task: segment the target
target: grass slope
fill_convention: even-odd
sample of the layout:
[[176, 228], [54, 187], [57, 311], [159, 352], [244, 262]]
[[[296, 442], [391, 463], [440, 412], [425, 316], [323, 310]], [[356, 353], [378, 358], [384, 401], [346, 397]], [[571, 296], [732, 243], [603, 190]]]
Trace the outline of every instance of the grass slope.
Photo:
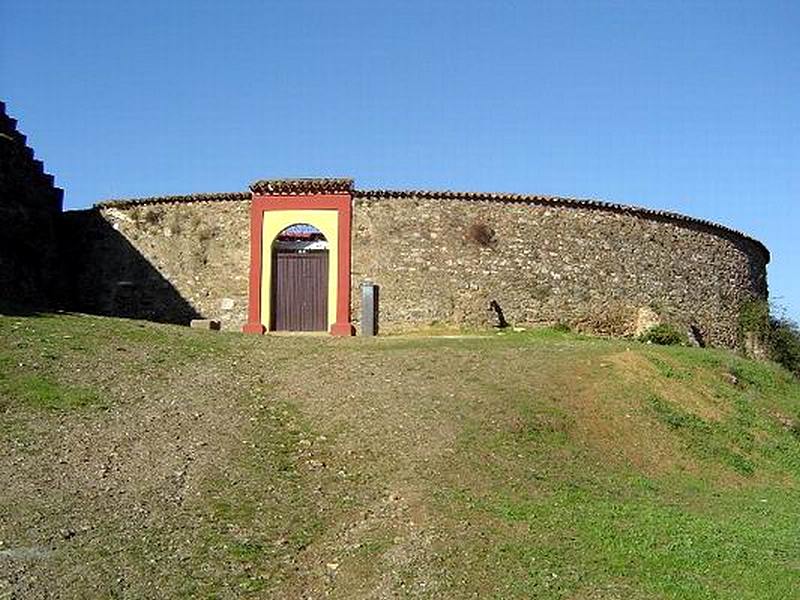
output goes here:
[[60, 315], [0, 320], [0, 598], [428, 598], [677, 599], [797, 598], [800, 573], [800, 385], [777, 366], [747, 361], [723, 351], [655, 347], [541, 331], [455, 338], [395, 337], [368, 339], [247, 337], [113, 319]]

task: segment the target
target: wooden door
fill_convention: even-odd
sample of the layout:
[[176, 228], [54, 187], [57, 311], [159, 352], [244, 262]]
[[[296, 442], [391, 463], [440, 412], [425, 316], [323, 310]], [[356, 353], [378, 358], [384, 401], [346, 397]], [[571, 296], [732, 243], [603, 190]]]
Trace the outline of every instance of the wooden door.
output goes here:
[[273, 256], [272, 319], [273, 329], [277, 331], [328, 331], [327, 312], [328, 286], [328, 250], [300, 253], [274, 251]]

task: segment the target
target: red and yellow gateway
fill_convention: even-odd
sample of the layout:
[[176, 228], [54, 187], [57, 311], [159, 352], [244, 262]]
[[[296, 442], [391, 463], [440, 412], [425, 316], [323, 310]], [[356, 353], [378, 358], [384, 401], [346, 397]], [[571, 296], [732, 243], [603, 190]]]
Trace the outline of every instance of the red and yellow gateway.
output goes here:
[[[248, 321], [241, 329], [246, 333], [260, 334], [277, 329], [302, 330], [328, 330], [332, 335], [349, 336], [355, 334], [350, 318], [350, 284], [352, 199], [353, 179], [295, 179], [291, 180], [262, 180], [253, 184], [250, 220], [251, 259], [250, 264]], [[280, 242], [287, 231], [297, 230], [300, 225], [320, 234], [316, 240], [324, 240], [325, 245], [317, 248], [302, 247], [296, 252], [289, 251]], [[306, 299], [302, 304], [292, 300], [299, 295]]]

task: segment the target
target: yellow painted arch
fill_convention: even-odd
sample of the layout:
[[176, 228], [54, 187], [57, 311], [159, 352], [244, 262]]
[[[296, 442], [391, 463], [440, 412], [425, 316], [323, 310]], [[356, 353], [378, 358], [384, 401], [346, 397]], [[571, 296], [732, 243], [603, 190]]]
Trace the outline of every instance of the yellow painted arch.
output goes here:
[[328, 329], [336, 322], [336, 316], [338, 284], [338, 210], [276, 210], [265, 212], [262, 229], [262, 274], [261, 303], [260, 312], [262, 325], [268, 330], [270, 329], [272, 274], [271, 270], [273, 243], [278, 234], [289, 226], [300, 224], [308, 224], [318, 229], [325, 237], [328, 243]]

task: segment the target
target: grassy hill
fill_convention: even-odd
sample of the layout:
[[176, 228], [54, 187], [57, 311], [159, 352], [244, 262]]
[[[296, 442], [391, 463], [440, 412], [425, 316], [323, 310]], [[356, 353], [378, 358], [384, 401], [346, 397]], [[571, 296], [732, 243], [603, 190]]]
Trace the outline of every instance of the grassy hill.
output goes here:
[[724, 351], [658, 347], [542, 331], [453, 337], [400, 337], [341, 339], [322, 337], [248, 337], [114, 319], [61, 315], [0, 319], [0, 598], [328, 598], [785, 599], [798, 597], [800, 588], [800, 384], [776, 366], [751, 362]]

